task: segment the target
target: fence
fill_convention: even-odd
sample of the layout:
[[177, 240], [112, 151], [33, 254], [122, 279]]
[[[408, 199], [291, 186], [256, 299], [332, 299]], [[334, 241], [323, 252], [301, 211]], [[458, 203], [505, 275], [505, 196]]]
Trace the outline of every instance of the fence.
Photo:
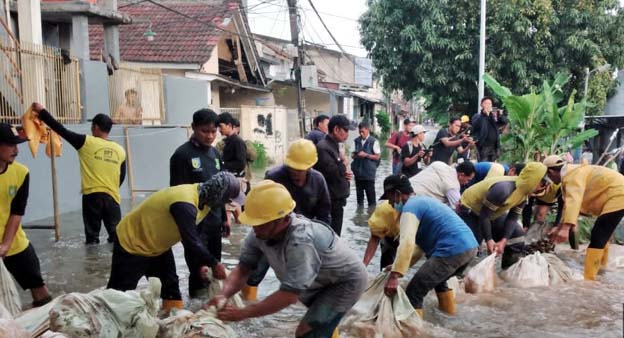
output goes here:
[[52, 47], [28, 43], [20, 43], [10, 38], [0, 38], [0, 97], [0, 121], [13, 124], [21, 124], [21, 116], [27, 107], [34, 101], [40, 102], [56, 115], [57, 119], [63, 123], [79, 123], [82, 118], [80, 98], [79, 66], [77, 60], [61, 53], [61, 49]]
[[160, 125], [165, 119], [164, 108], [162, 75], [160, 69], [140, 69], [122, 65], [119, 69], [114, 72], [109, 78], [109, 93], [110, 113], [114, 122], [122, 124]]

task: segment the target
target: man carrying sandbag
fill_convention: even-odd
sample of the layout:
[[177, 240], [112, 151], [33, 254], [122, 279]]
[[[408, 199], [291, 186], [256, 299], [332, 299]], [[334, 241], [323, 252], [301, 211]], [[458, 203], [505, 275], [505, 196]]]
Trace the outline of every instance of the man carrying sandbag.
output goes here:
[[616, 228], [624, 216], [624, 176], [614, 170], [601, 166], [583, 164], [579, 165], [567, 164], [558, 157], [549, 156], [543, 162], [548, 168], [547, 176], [555, 183], [561, 183], [563, 199], [563, 210], [561, 223], [553, 228], [549, 234], [551, 239], [556, 242], [562, 242], [567, 240], [570, 232], [577, 224], [579, 214], [591, 215], [597, 218], [592, 229], [590, 242], [586, 251], [584, 273], [584, 279], [594, 281], [601, 266], [606, 266], [608, 259], [608, 243]]
[[385, 286], [386, 295], [391, 296], [395, 294], [399, 284], [399, 278], [405, 275], [410, 267], [424, 254], [428, 259], [416, 273], [407, 286], [406, 293], [412, 305], [422, 318], [423, 298], [431, 289], [435, 289], [441, 310], [451, 315], [455, 313], [455, 302], [453, 290], [448, 288], [446, 280], [462, 272], [476, 253], [478, 245], [470, 229], [452, 209], [431, 197], [413, 195], [413, 190], [408, 179], [405, 175], [390, 175], [384, 181], [384, 193], [381, 199], [386, 199], [400, 215], [400, 238], [396, 258], [392, 266], [391, 274]]
[[210, 301], [208, 305], [221, 305], [243, 287], [251, 273], [256, 267], [261, 256], [265, 256], [281, 284], [280, 289], [261, 301], [243, 308], [238, 308], [228, 305], [217, 312], [219, 318], [228, 321], [235, 321], [272, 314], [300, 300], [308, 309], [295, 332], [295, 337], [333, 337], [338, 337], [336, 327], [346, 312], [355, 304], [366, 287], [368, 275], [364, 266], [356, 255], [348, 246], [328, 225], [293, 214], [296, 204], [285, 187], [270, 180], [264, 180], [254, 187], [248, 195], [244, 212], [239, 217], [240, 222], [254, 227], [244, 240], [238, 264], [227, 278], [222, 291]]
[[[488, 253], [498, 252], [503, 254], [501, 266], [504, 269], [512, 265], [523, 256], [524, 240], [524, 231], [517, 222], [528, 197], [532, 195], [536, 195], [544, 192], [548, 185], [546, 174], [546, 168], [542, 163], [532, 162], [527, 164], [518, 176], [503, 176], [486, 179], [474, 185], [466, 190], [461, 196], [460, 216], [472, 230], [479, 244], [485, 239]], [[499, 218], [507, 213], [503, 221]]]
[[110, 278], [106, 287], [122, 291], [135, 289], [141, 277], [158, 277], [162, 283], [163, 310], [167, 311], [173, 308], [182, 308], [183, 304], [178, 281], [172, 247], [181, 241], [185, 251], [189, 251], [196, 261], [212, 268], [213, 275], [218, 279], [225, 279], [225, 267], [204, 247], [199, 236], [196, 224], [209, 214], [212, 207], [221, 207], [230, 201], [244, 204], [244, 196], [240, 190], [240, 183], [231, 173], [219, 172], [204, 183], [194, 184], [185, 184], [163, 189], [151, 195], [122, 219], [117, 229], [118, 238], [114, 245]]
[[[327, 224], [331, 224], [331, 218], [330, 214], [331, 204], [329, 193], [325, 179], [321, 173], [312, 168], [318, 160], [316, 147], [312, 141], [300, 138], [289, 146], [283, 165], [271, 169], [266, 172], [265, 178], [283, 185], [288, 191], [296, 203], [294, 212], [313, 220], [321, 221]], [[258, 267], [251, 276], [246, 287], [242, 289], [243, 299], [249, 301], [257, 301], [257, 288], [268, 271], [269, 265], [264, 257], [258, 263]]]
[[399, 214], [388, 201], [384, 201], [377, 205], [373, 213], [370, 217], [368, 221], [369, 228], [371, 233], [365, 252], [363, 262], [367, 267], [374, 256], [378, 246], [381, 245], [381, 250], [380, 269], [382, 270], [386, 267], [394, 262], [398, 245], [399, 229]]
[[120, 204], [121, 200], [119, 189], [125, 178], [126, 166], [126, 153], [120, 145], [108, 139], [113, 123], [109, 116], [102, 114], [98, 114], [93, 118], [91, 130], [93, 136], [75, 133], [67, 129], [60, 123], [39, 103], [33, 103], [32, 108], [40, 120], [44, 122], [54, 131], [70, 143], [77, 151], [80, 164], [82, 203], [82, 212], [87, 245], [100, 244], [99, 235], [102, 222], [108, 234], [108, 243], [114, 242], [116, 234], [115, 229], [121, 218]]
[[29, 191], [29, 171], [27, 167], [14, 161], [18, 154], [18, 149], [17, 145], [28, 140], [18, 136], [17, 131], [8, 124], [0, 123], [0, 192], [0, 237], [0, 257], [8, 270], [24, 290], [30, 289], [33, 300], [33, 307], [41, 306], [49, 302], [51, 298], [42, 278], [39, 260], [34, 248], [28, 239], [21, 225], [21, 219], [25, 212]]

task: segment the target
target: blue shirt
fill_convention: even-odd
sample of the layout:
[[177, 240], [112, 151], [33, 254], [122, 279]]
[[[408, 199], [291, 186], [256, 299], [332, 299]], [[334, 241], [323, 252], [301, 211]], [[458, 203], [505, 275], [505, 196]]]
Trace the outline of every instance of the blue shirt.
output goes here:
[[427, 257], [448, 257], [460, 254], [466, 251], [477, 247], [478, 245], [474, 236], [471, 230], [466, 224], [452, 209], [440, 202], [430, 197], [424, 196], [413, 196], [407, 202], [403, 208], [402, 213], [412, 213], [420, 222], [416, 236], [416, 244], [420, 247]]

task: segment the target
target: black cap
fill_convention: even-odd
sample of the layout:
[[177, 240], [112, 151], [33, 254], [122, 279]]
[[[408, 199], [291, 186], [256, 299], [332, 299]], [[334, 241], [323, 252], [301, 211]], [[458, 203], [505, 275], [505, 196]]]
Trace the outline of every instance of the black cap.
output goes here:
[[26, 138], [20, 137], [16, 129], [10, 125], [5, 123], [0, 123], [0, 143], [9, 144], [20, 144], [29, 140]]
[[396, 175], [391, 175], [386, 178], [383, 183], [384, 190], [384, 194], [380, 197], [380, 201], [381, 200], [387, 199], [387, 193], [395, 191], [399, 191], [405, 194], [410, 194], [414, 192], [410, 182], [407, 176], [402, 174], [394, 174]]

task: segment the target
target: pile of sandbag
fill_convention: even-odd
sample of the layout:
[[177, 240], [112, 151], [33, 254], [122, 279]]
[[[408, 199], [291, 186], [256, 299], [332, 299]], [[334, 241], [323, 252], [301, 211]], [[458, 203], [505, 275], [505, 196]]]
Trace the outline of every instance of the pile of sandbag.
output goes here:
[[10, 273], [6, 268], [4, 264], [0, 258], [0, 302], [4, 307], [10, 313], [11, 317], [18, 315], [21, 311], [21, 304], [19, 294], [15, 284]]
[[169, 317], [159, 322], [160, 327], [157, 338], [234, 338], [238, 337], [232, 328], [217, 318], [217, 311], [215, 307], [211, 307], [207, 310], [201, 310], [195, 313], [185, 310], [181, 310]]
[[49, 313], [51, 309], [55, 306], [57, 302], [62, 296], [59, 296], [48, 303], [42, 306], [30, 309], [19, 314], [15, 319], [18, 324], [26, 330], [34, 337], [38, 337], [49, 329]]
[[468, 271], [464, 278], [465, 292], [474, 294], [493, 291], [495, 289], [497, 276], [495, 267], [496, 259], [496, 254], [494, 253], [484, 259]]
[[70, 293], [60, 298], [50, 311], [50, 330], [75, 338], [135, 337], [140, 338], [155, 338], [159, 328], [156, 316], [161, 306], [160, 294], [161, 284], [159, 278], [148, 278], [148, 288], [138, 291], [129, 291], [123, 292], [111, 289], [98, 289], [87, 294], [77, 293]]
[[423, 322], [410, 303], [408, 298], [401, 286], [397, 289], [397, 293], [393, 297], [389, 297], [384, 294], [384, 288], [389, 276], [389, 272], [382, 272], [373, 280], [368, 288], [346, 316], [341, 326], [351, 332], [355, 337], [375, 338], [380, 337], [389, 338], [416, 337], [421, 335], [426, 329]]
[[30, 333], [25, 330], [17, 323], [15, 321], [9, 310], [5, 308], [1, 303], [0, 305], [0, 337], [23, 338], [29, 338], [31, 337]]
[[542, 254], [548, 263], [549, 279], [549, 285], [556, 285], [574, 280], [582, 279], [579, 275], [574, 273], [563, 261], [553, 254]]

